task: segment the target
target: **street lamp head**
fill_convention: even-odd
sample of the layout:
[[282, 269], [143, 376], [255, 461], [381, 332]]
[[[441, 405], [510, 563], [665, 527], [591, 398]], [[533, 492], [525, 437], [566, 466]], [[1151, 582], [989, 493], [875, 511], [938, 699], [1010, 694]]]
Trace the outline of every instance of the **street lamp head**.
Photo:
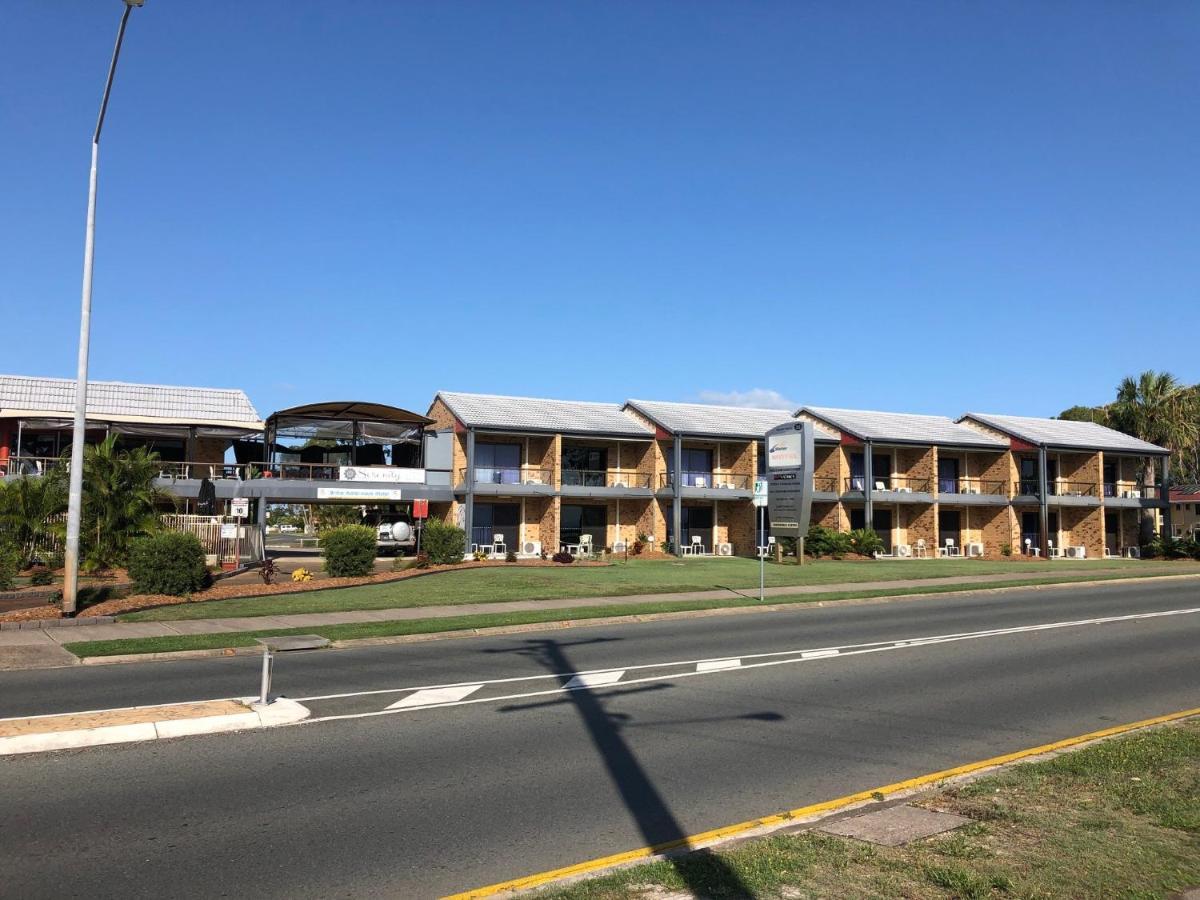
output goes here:
[[124, 0], [126, 6], [131, 7], [143, 7], [145, 0]]

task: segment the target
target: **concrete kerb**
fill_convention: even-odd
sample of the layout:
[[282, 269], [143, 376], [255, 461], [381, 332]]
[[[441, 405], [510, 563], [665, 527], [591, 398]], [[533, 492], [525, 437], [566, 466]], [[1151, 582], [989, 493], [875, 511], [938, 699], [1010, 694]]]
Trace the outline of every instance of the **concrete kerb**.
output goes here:
[[[242, 712], [155, 719], [77, 729], [35, 731], [0, 737], [0, 756], [163, 739], [192, 735], [218, 733], [295, 724], [308, 717], [310, 710], [295, 701], [279, 698], [264, 707], [251, 698], [236, 698], [235, 702], [246, 709]], [[110, 715], [120, 719], [122, 713], [138, 719], [139, 713], [152, 715], [159, 710], [168, 711], [172, 708], [218, 704], [228, 705], [229, 701], [204, 701], [200, 703], [166, 704], [60, 715], [22, 717], [0, 720], [0, 724], [28, 721], [34, 729], [40, 719], [48, 723], [65, 718]]]
[[[1005, 594], [1020, 591], [1034, 591], [1064, 588], [1085, 588], [1120, 583], [1158, 582], [1177, 579], [1200, 580], [1200, 573], [1158, 576], [1141, 576], [1017, 586], [977, 587], [935, 592], [901, 593], [887, 596], [732, 607], [722, 607], [700, 610], [665, 611], [658, 613], [618, 615], [581, 619], [566, 619], [524, 624], [401, 635], [334, 640], [328, 649], [343, 650], [364, 647], [507, 635], [619, 624], [631, 624], [733, 615], [820, 609], [836, 606], [870, 605], [934, 599], [951, 594], [957, 597]], [[260, 655], [260, 648], [240, 647], [87, 657], [78, 660], [84, 665], [99, 665]]]

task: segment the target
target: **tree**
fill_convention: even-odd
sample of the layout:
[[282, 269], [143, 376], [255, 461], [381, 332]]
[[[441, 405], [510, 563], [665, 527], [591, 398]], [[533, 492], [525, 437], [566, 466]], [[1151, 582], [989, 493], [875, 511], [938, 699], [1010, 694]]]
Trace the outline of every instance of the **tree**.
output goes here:
[[159, 455], [141, 446], [128, 451], [117, 449], [115, 434], [100, 443], [85, 448], [84, 460], [81, 535], [83, 565], [89, 572], [127, 564], [131, 539], [152, 533], [160, 527], [157, 507], [170, 499], [153, 485], [159, 470]]
[[324, 532], [336, 528], [348, 525], [358, 525], [362, 523], [362, 507], [358, 506], [341, 504], [327, 504], [318, 506], [313, 511], [317, 532]]
[[0, 481], [0, 531], [16, 546], [22, 568], [29, 565], [37, 553], [39, 546], [48, 543], [55, 537], [60, 537], [64, 526], [54, 519], [66, 510], [66, 489], [62, 478], [25, 476], [5, 484]]
[[[1196, 392], [1182, 385], [1170, 373], [1147, 370], [1136, 378], [1126, 377], [1118, 388], [1116, 400], [1109, 409], [1112, 426], [1125, 433], [1169, 449], [1180, 456], [1194, 455], [1197, 442], [1200, 437]], [[1143, 541], [1153, 536], [1154, 522], [1151, 510], [1143, 509], [1140, 524]], [[1148, 457], [1141, 478], [1145, 485], [1154, 484], [1155, 462]]]
[[1103, 425], [1108, 425], [1107, 407], [1072, 406], [1059, 414], [1057, 418], [1063, 420], [1092, 422]]

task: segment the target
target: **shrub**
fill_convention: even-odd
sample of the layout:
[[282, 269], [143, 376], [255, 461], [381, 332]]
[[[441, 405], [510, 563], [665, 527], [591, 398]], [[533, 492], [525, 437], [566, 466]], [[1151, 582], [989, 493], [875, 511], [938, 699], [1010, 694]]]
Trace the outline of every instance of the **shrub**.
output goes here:
[[360, 525], [344, 525], [324, 531], [319, 541], [325, 558], [324, 568], [331, 577], [362, 577], [372, 573], [376, 552], [376, 532], [370, 528]]
[[[851, 535], [820, 525], [812, 525], [805, 538], [805, 549], [812, 557], [830, 556], [838, 560], [852, 550]], [[786, 542], [784, 547], [786, 551]]]
[[1007, 557], [1011, 557], [1013, 553], [1013, 547], [1010, 543], [1006, 543], [1001, 546], [1000, 552], [1002, 556]]
[[162, 532], [139, 538], [131, 542], [129, 554], [129, 573], [135, 593], [181, 595], [201, 590], [210, 584], [210, 576], [207, 568], [204, 549], [196, 535], [176, 532]]
[[421, 552], [414, 557], [412, 567], [416, 569], [426, 569], [430, 567], [430, 559], [427, 553]]
[[508, 563], [513, 563], [517, 562], [517, 556], [515, 552], [511, 550], [506, 553], [505, 560]]
[[475, 550], [472, 555], [474, 560], [478, 562], [486, 561], [489, 557], [489, 551], [481, 548]]
[[305, 568], [300, 567], [292, 571], [291, 576], [293, 582], [300, 583], [305, 583], [312, 580], [312, 573]]
[[850, 548], [857, 554], [864, 557], [870, 557], [883, 549], [884, 545], [882, 540], [874, 530], [870, 528], [852, 530], [848, 536]]
[[20, 566], [20, 553], [16, 548], [6, 544], [0, 544], [0, 590], [9, 590], [13, 588], [15, 578]]
[[422, 537], [422, 545], [429, 562], [436, 565], [452, 565], [463, 562], [466, 545], [465, 533], [463, 529], [431, 518], [424, 527]]
[[553, 555], [552, 560], [553, 562], [563, 564], [570, 564], [575, 561], [575, 557], [564, 551], [559, 551]]
[[260, 566], [259, 573], [264, 585], [272, 585], [278, 572], [278, 568], [274, 560], [268, 557], [263, 560]]
[[31, 584], [37, 586], [44, 586], [52, 584], [53, 580], [53, 573], [48, 569], [44, 567], [37, 567], [31, 572], [30, 579]]

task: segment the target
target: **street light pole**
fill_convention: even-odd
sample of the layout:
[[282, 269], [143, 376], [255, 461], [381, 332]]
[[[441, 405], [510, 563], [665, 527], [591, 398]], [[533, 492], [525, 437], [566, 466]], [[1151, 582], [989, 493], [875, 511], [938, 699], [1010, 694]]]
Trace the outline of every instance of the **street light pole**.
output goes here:
[[125, 4], [107, 77], [91, 149], [91, 162], [82, 287], [81, 314], [75, 403], [70, 468], [63, 599], [63, 613], [73, 614], [77, 607], [80, 532], [84, 450], [86, 430], [88, 368], [98, 170], [99, 141], [127, 23], [133, 7], [143, 5], [144, 0], [124, 0]]

